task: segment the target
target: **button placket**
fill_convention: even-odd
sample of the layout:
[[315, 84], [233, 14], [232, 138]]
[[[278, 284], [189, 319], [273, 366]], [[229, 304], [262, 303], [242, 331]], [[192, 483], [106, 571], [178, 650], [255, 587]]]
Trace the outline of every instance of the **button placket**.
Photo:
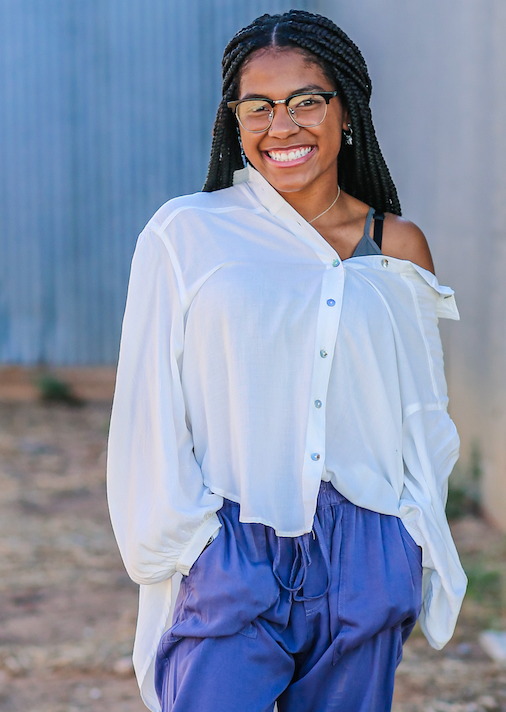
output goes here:
[[327, 393], [332, 363], [332, 359], [327, 357], [334, 351], [340, 317], [344, 279], [343, 267], [340, 261], [336, 264], [328, 260], [322, 279], [320, 298], [317, 315], [317, 322], [314, 357], [310, 408], [306, 433], [306, 446], [305, 463], [303, 471], [303, 495], [306, 502], [312, 506], [317, 495], [325, 460], [326, 417], [325, 400]]

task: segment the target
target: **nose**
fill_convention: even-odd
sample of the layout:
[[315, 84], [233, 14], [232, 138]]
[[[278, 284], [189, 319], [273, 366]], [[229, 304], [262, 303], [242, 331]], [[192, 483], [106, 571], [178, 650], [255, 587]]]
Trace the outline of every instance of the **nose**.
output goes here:
[[293, 122], [288, 113], [288, 107], [284, 104], [279, 104], [274, 107], [274, 116], [269, 131], [269, 136], [284, 137], [296, 134], [301, 128]]

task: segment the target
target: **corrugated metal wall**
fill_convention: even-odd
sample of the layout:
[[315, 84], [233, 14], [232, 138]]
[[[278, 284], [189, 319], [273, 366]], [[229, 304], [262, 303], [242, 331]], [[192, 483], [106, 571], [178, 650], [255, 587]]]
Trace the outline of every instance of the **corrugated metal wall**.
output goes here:
[[[220, 93], [220, 60], [225, 43], [239, 28], [264, 12], [283, 12], [294, 4], [283, 0], [131, 0], [0, 0], [0, 167], [0, 363], [98, 364], [115, 363], [130, 261], [137, 234], [155, 210], [171, 196], [200, 190], [206, 173], [212, 124]], [[294, 7], [318, 11], [318, 0], [297, 2]], [[171, 116], [174, 95], [187, 110]]]

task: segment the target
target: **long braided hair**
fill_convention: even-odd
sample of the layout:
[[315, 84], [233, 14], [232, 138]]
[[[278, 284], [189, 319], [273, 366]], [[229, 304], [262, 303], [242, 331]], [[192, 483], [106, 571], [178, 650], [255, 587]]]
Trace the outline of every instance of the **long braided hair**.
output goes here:
[[214, 126], [211, 154], [207, 178], [203, 190], [208, 192], [232, 186], [234, 171], [244, 167], [237, 123], [234, 114], [227, 106], [227, 102], [238, 98], [240, 73], [254, 51], [265, 48], [295, 48], [307, 54], [308, 60], [318, 64], [328, 79], [334, 83], [344, 106], [348, 109], [353, 130], [353, 146], [343, 141], [339, 157], [339, 182], [342, 189], [377, 210], [402, 215], [396, 189], [381, 152], [373, 126], [370, 108], [371, 82], [365, 61], [359, 49], [341, 29], [325, 17], [300, 10], [292, 10], [283, 14], [273, 15], [265, 14], [237, 33], [226, 46], [222, 62], [223, 91]]

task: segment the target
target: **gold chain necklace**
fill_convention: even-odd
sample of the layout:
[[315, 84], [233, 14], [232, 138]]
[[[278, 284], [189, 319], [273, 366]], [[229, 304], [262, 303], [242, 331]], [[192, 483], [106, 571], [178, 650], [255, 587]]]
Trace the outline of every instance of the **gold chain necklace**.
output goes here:
[[309, 221], [308, 221], [310, 225], [312, 223], [329, 211], [336, 203], [339, 198], [341, 190], [339, 185], [338, 187], [338, 192], [336, 197], [330, 206], [316, 217]]

